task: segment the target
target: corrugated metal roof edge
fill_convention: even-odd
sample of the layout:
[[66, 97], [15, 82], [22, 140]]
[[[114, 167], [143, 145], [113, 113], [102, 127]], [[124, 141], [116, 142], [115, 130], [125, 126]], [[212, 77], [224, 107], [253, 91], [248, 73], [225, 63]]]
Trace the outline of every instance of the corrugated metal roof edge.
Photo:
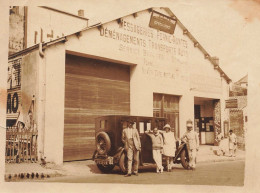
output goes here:
[[[163, 9], [168, 13], [170, 17], [172, 17], [177, 20], [177, 24], [183, 29], [183, 33], [187, 35], [193, 42], [195, 47], [198, 47], [203, 53], [206, 59], [210, 59], [209, 60], [214, 66], [214, 68], [218, 70], [222, 78], [223, 76], [227, 82], [228, 83], [232, 81], [227, 75], [213, 59], [208, 53], [195, 38], [180, 21], [173, 13], [168, 7], [152, 7], [147, 9], [146, 9], [135, 12], [116, 19], [112, 20], [102, 23], [100, 22], [91, 26], [85, 28], [81, 30], [65, 36], [61, 38], [58, 38], [54, 40], [44, 43], [42, 45], [44, 49], [49, 46], [58, 42], [67, 41], [67, 37], [69, 36], [76, 35], [80, 36], [81, 32], [97, 27], [104, 25], [113, 21], [115, 21], [128, 16], [133, 15], [135, 16], [137, 14], [144, 11], [148, 11], [150, 12], [154, 10], [152, 9]], [[40, 44], [36, 44], [36, 45], [16, 53], [9, 56], [9, 59], [13, 58], [20, 55], [24, 54], [34, 49], [38, 48]]]

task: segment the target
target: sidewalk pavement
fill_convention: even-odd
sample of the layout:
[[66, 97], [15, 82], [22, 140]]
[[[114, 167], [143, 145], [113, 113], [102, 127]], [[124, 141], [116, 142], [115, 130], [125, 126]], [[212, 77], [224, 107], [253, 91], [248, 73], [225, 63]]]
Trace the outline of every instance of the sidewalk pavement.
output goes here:
[[[5, 163], [5, 181], [17, 181], [22, 179], [26, 179], [30, 180], [35, 179], [41, 179], [62, 176], [79, 176], [98, 175], [102, 174], [97, 167], [94, 161], [90, 160], [86, 160], [82, 161], [65, 162], [61, 165], [57, 165], [53, 163], [48, 163], [44, 166], [41, 166], [40, 163]], [[229, 152], [226, 152], [226, 156], [217, 156], [216, 154], [217, 146], [201, 145], [199, 151], [197, 155], [197, 163], [210, 162], [232, 161], [237, 160], [245, 160], [245, 151], [237, 150], [236, 157], [231, 157], [227, 156]]]

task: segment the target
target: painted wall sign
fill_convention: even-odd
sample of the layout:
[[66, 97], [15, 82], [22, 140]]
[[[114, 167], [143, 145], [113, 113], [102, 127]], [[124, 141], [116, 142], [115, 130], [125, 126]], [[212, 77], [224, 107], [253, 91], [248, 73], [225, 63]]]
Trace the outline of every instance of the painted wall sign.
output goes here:
[[238, 103], [237, 99], [230, 99], [225, 101], [226, 107], [227, 108], [238, 108]]
[[176, 20], [172, 18], [155, 11], [153, 11], [150, 20], [149, 27], [165, 32], [171, 34], [173, 34], [176, 26], [177, 21]]
[[14, 60], [8, 63], [8, 81], [7, 79], [8, 88], [6, 89], [15, 89], [21, 86], [21, 58]]
[[145, 26], [144, 23], [149, 22], [149, 18], [139, 21], [135, 20], [134, 22], [125, 18], [123, 18], [119, 25], [111, 26], [108, 25], [100, 28], [100, 36], [105, 38], [109, 40], [117, 41], [119, 46], [118, 45], [118, 50], [124, 55], [128, 55], [132, 57], [141, 59], [143, 64], [142, 69], [142, 73], [147, 76], [159, 78], [166, 78], [177, 81], [182, 82], [188, 82], [188, 78], [185, 72], [188, 56], [188, 43], [185, 39], [166, 33], [162, 31], [156, 30]]
[[7, 98], [7, 114], [17, 113], [19, 105], [19, 96], [17, 92], [13, 92], [15, 93], [8, 93]]
[[21, 99], [21, 68], [22, 58], [18, 58], [18, 59], [13, 60], [8, 63], [8, 70], [7, 89], [7, 112], [6, 110], [7, 115], [7, 119], [16, 117], [19, 110]]

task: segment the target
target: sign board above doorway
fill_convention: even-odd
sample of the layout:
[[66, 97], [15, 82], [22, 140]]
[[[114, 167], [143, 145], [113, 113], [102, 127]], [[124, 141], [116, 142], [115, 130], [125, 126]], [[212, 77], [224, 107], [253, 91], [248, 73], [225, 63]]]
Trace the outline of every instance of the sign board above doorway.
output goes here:
[[177, 21], [174, 19], [170, 17], [155, 11], [153, 11], [150, 20], [149, 27], [165, 32], [171, 34], [173, 34], [176, 26]]
[[237, 99], [229, 99], [225, 101], [226, 105], [226, 108], [238, 108], [238, 103]]

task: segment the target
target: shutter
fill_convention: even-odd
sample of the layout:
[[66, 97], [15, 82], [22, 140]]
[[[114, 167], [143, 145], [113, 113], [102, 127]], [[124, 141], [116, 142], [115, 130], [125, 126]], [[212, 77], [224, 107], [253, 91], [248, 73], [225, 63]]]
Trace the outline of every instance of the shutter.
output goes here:
[[93, 153], [95, 150], [95, 118], [104, 115], [130, 115], [130, 68], [128, 66], [81, 57], [76, 56], [66, 55], [66, 62], [65, 87], [65, 106], [64, 151], [64, 161], [88, 159], [92, 158]]

